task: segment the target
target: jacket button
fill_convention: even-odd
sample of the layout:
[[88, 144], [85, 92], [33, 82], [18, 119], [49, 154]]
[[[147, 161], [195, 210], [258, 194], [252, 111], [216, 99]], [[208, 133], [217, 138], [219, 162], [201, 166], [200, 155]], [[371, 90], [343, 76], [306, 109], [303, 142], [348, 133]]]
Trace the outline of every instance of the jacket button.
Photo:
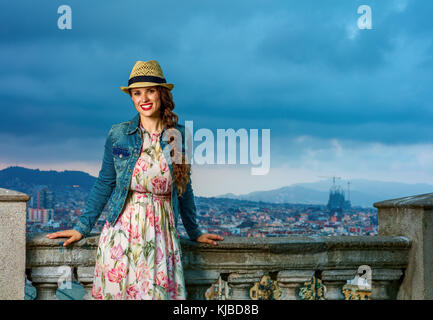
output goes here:
[[120, 153], [119, 158], [122, 158], [124, 156], [121, 154]]

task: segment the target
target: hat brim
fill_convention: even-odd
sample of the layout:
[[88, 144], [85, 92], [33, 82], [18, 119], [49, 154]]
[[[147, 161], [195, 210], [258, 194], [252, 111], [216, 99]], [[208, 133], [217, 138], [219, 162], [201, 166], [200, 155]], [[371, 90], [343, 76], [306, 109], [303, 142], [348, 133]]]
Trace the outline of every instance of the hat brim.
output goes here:
[[174, 88], [174, 85], [169, 83], [163, 83], [145, 82], [134, 82], [136, 83], [132, 83], [130, 86], [126, 87], [120, 87], [121, 90], [129, 95], [129, 89], [143, 87], [159, 86], [163, 86], [171, 90]]

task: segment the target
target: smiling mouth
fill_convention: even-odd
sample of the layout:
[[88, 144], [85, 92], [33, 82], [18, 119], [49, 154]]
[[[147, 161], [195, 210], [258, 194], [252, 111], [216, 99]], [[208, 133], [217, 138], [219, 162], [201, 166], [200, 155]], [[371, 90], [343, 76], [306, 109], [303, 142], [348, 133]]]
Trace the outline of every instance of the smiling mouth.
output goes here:
[[152, 107], [152, 103], [148, 103], [150, 104], [141, 104], [140, 106], [143, 110], [147, 111], [151, 109]]

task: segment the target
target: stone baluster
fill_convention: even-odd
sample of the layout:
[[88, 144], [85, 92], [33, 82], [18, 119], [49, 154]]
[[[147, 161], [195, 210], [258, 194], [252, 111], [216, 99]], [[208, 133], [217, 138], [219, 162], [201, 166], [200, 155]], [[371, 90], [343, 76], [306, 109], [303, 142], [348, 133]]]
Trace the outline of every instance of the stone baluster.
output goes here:
[[347, 280], [351, 280], [355, 278], [357, 271], [356, 269], [343, 269], [339, 270], [325, 270], [321, 272], [321, 278], [325, 287], [326, 287], [325, 298], [327, 300], [344, 300], [345, 297], [342, 291], [343, 286], [347, 283]]
[[314, 274], [314, 270], [284, 270], [277, 273], [277, 283], [281, 290], [280, 300], [296, 300], [300, 299], [298, 295], [298, 289], [306, 282], [312, 279]]
[[85, 297], [84, 295], [83, 300], [92, 300], [92, 294], [93, 280], [95, 267], [94, 266], [90, 266], [86, 267], [79, 266], [78, 268], [77, 266], [77, 272], [78, 280], [84, 288], [86, 292]]
[[70, 281], [73, 273], [73, 270], [71, 266], [56, 266], [54, 267], [49, 266], [45, 267], [33, 267], [31, 270], [31, 277], [33, 286], [37, 289], [37, 293], [36, 300], [57, 300], [56, 293], [57, 288], [58, 290], [58, 284], [64, 281]]
[[231, 300], [250, 300], [250, 292], [249, 294], [250, 289], [254, 284], [255, 282], [259, 282], [264, 273], [263, 271], [259, 271], [247, 272], [240, 271], [232, 273], [228, 276], [228, 284], [231, 289]]
[[212, 284], [216, 282], [219, 276], [219, 272], [212, 270], [185, 270], [185, 279], [187, 290], [187, 300], [205, 300], [205, 292]]
[[397, 296], [400, 285], [400, 280], [403, 275], [403, 271], [400, 269], [376, 269], [372, 268], [372, 292], [370, 298], [373, 300], [384, 300], [397, 299]]

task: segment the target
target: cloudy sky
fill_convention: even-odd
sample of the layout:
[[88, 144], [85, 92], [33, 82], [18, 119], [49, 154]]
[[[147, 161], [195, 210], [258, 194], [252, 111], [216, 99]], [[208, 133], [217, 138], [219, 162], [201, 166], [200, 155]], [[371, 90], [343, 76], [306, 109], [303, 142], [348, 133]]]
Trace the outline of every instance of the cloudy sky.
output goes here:
[[[0, 169], [15, 165], [41, 169], [82, 170], [96, 176], [100, 168], [105, 138], [112, 124], [130, 120], [136, 113], [129, 96], [120, 91], [119, 86], [126, 85], [130, 71], [136, 60], [158, 60], [168, 81], [176, 84], [173, 93], [180, 122], [194, 121], [194, 129], [270, 129], [270, 153], [271, 167], [267, 175], [251, 176], [251, 164], [193, 166], [193, 182], [196, 195], [210, 196], [230, 192], [239, 194], [259, 190], [267, 190], [295, 183], [319, 180], [321, 176], [335, 175], [348, 179], [363, 178], [372, 180], [431, 183], [433, 176], [433, 92], [431, 88], [433, 77], [433, 1], [408, 0], [272, 1], [170, 1], [45, 1], [37, 7], [30, 1], [17, 0], [0, 2]], [[72, 30], [60, 30], [57, 25], [59, 5], [68, 4], [72, 10]], [[370, 5], [372, 12], [372, 29], [358, 29], [359, 5]]]

